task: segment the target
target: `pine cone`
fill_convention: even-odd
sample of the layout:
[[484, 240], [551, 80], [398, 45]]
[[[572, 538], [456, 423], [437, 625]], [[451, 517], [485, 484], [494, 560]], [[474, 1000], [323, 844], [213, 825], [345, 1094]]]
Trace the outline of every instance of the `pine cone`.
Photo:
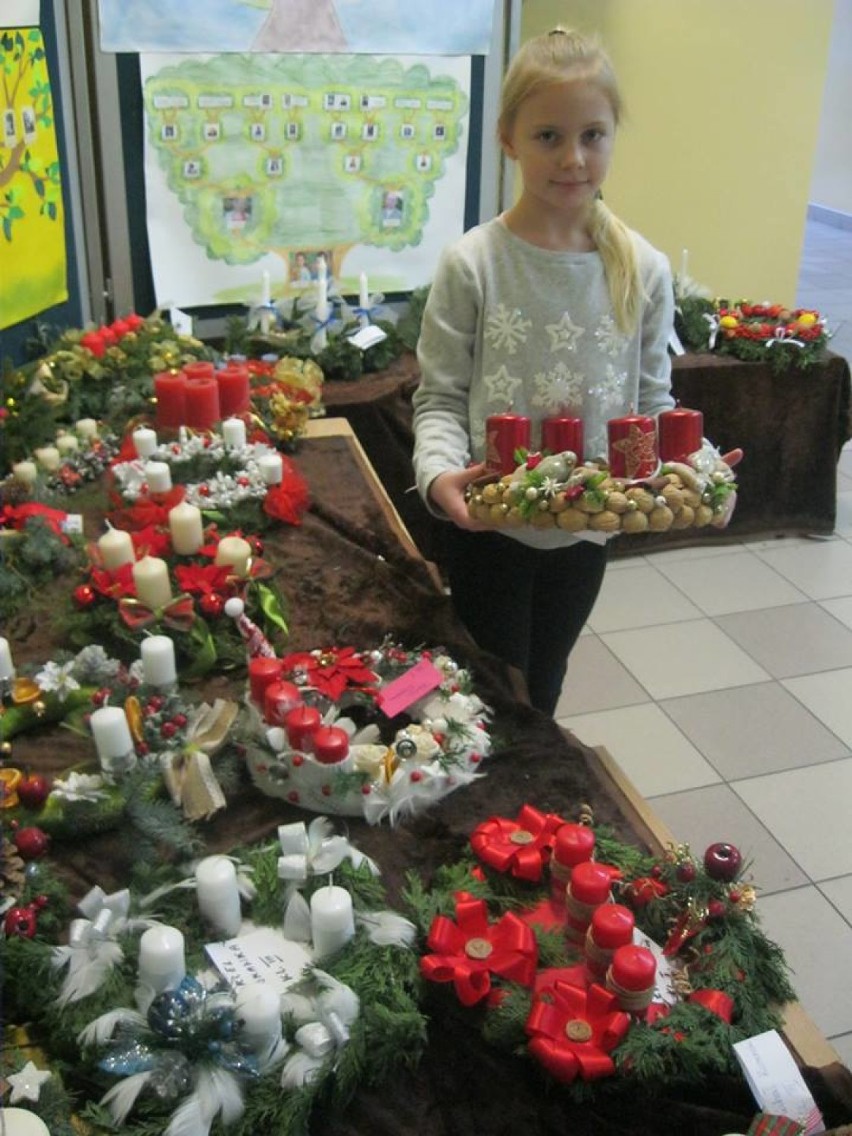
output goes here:
[[25, 879], [25, 863], [13, 842], [3, 837], [0, 846], [0, 894], [8, 896], [19, 896], [23, 890]]

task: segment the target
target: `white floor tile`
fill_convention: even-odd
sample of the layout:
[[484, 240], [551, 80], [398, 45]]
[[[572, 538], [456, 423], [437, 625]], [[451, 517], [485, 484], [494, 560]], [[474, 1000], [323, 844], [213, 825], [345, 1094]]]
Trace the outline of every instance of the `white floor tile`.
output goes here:
[[609, 633], [601, 636], [603, 642], [656, 700], [766, 681], [770, 676], [708, 619], [648, 628]]
[[852, 875], [848, 875], [833, 880], [825, 881], [819, 885], [819, 889], [836, 908], [846, 921], [852, 926]]
[[589, 620], [589, 626], [597, 633], [663, 624], [701, 617], [701, 611], [670, 584], [666, 577], [645, 562], [612, 575], [608, 573]]
[[852, 594], [852, 547], [842, 540], [809, 542], [805, 545], [795, 548], [756, 552], [769, 566], [786, 578], [796, 587], [813, 599], [826, 599]]
[[848, 627], [852, 629], [852, 596], [822, 601], [821, 606], [833, 616]]
[[787, 580], [750, 552], [734, 549], [726, 555], [707, 560], [661, 563], [657, 568], [666, 577], [706, 615], [718, 615], [806, 602], [807, 598]]
[[852, 535], [852, 481], [850, 484], [850, 491], [838, 492], [836, 500], [835, 532], [841, 535], [846, 536]]
[[649, 698], [648, 693], [613, 655], [597, 636], [589, 634], [580, 638], [571, 654], [561, 696], [554, 717], [570, 727], [573, 715], [647, 702]]
[[782, 684], [790, 692], [846, 744], [852, 748], [852, 667], [838, 670], [785, 679]]

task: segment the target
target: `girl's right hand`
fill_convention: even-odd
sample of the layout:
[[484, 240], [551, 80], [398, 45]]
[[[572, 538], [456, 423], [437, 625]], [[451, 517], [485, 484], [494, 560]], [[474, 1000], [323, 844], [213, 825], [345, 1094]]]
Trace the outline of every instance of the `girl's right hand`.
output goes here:
[[433, 504], [446, 515], [448, 519], [461, 528], [473, 531], [487, 530], [488, 526], [470, 516], [465, 498], [465, 489], [470, 482], [486, 473], [485, 463], [479, 463], [462, 470], [448, 471], [435, 477], [429, 487], [429, 497]]

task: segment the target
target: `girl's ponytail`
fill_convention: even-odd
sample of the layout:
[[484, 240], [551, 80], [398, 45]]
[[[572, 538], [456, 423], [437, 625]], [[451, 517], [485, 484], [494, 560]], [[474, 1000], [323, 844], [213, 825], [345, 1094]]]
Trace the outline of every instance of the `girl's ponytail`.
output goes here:
[[590, 235], [602, 259], [617, 325], [623, 334], [628, 335], [634, 331], [638, 323], [640, 310], [644, 296], [633, 239], [627, 227], [599, 197], [594, 203], [590, 224]]

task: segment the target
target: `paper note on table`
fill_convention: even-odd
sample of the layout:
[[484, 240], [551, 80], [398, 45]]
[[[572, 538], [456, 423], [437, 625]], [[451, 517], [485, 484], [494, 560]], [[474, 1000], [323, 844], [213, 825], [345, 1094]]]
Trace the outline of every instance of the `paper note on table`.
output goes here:
[[264, 927], [223, 942], [207, 944], [205, 950], [212, 963], [234, 992], [251, 983], [261, 982], [282, 994], [300, 980], [306, 968], [312, 965], [312, 959], [305, 948], [274, 928]]
[[770, 1030], [733, 1045], [734, 1051], [758, 1106], [768, 1113], [788, 1117], [804, 1126], [805, 1136], [814, 1136], [825, 1131], [823, 1119], [792, 1055], [777, 1031]]
[[406, 709], [415, 702], [440, 686], [444, 675], [427, 659], [423, 659], [398, 678], [388, 683], [380, 692], [377, 700], [381, 709], [391, 719]]

